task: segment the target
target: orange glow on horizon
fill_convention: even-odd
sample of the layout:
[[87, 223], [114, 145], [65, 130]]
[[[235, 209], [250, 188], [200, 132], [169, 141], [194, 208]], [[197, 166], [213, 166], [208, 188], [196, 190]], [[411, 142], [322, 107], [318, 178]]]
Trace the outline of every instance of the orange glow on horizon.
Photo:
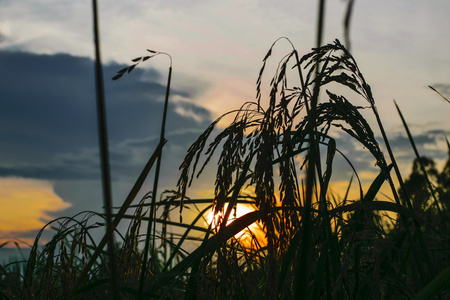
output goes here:
[[[25, 238], [21, 238], [20, 235], [28, 231], [36, 230], [42, 228], [51, 219], [46, 213], [52, 211], [58, 211], [70, 207], [69, 203], [63, 201], [60, 197], [56, 195], [53, 189], [53, 185], [49, 181], [18, 178], [0, 178], [0, 204], [2, 208], [2, 214], [0, 214], [0, 244], [9, 240], [13, 241], [17, 238], [24, 241], [29, 244], [32, 239]], [[15, 246], [12, 243], [7, 246]]]

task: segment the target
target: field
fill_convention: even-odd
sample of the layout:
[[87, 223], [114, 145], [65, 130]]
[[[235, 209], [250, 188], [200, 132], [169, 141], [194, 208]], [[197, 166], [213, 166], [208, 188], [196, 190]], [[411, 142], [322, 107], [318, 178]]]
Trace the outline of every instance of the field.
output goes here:
[[[300, 54], [287, 38], [279, 38], [265, 55], [256, 86], [257, 97], [213, 122], [189, 149], [180, 167], [181, 174], [176, 188], [157, 196], [159, 160], [165, 143], [163, 122], [160, 143], [122, 206], [106, 213], [88, 212], [52, 221], [45, 227], [54, 230], [54, 236], [44, 247], [40, 247], [40, 232], [27, 259], [0, 266], [0, 298], [9, 299], [333, 299], [450, 299], [450, 145], [447, 140], [449, 158], [441, 171], [437, 169], [433, 160], [418, 153], [413, 137], [399, 107], [398, 112], [416, 157], [411, 174], [405, 177], [397, 164], [370, 88], [351, 53], [339, 40], [323, 45], [318, 28], [318, 47], [306, 54]], [[353, 163], [354, 157], [346, 157], [339, 142], [339, 136], [348, 136], [370, 154], [379, 172], [364, 186]], [[189, 187], [208, 166], [215, 169], [214, 195], [209, 199], [189, 198]], [[292, 45], [292, 50], [281, 59], [268, 86], [263, 85], [267, 62], [272, 59], [273, 48], [282, 42]], [[333, 175], [341, 171], [334, 166], [339, 156], [353, 172], [343, 191], [332, 191]], [[132, 204], [152, 168], [157, 170], [153, 189], [136, 204]], [[118, 72], [115, 81], [130, 72], [140, 63], [163, 53], [149, 50], [149, 56], [135, 58], [131, 66]], [[116, 230], [121, 221], [130, 225], [124, 234]], [[101, 241], [93, 239], [93, 232], [107, 232]], [[169, 72], [166, 103], [169, 97], [170, 76]], [[229, 124], [218, 129], [218, 124], [225, 121]], [[445, 107], [449, 100], [441, 95]], [[389, 190], [387, 197], [381, 188]], [[244, 206], [249, 210], [238, 213]]]

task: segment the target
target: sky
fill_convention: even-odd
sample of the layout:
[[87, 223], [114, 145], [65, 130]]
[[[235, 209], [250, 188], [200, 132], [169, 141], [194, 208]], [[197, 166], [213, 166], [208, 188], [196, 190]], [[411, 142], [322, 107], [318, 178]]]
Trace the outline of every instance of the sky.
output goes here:
[[[317, 1], [307, 0], [287, 1], [250, 0], [210, 1], [203, 0], [125, 1], [99, 0], [100, 35], [106, 98], [114, 204], [120, 205], [159, 141], [160, 126], [169, 62], [167, 57], [159, 56], [140, 64], [133, 72], [116, 81], [111, 80], [117, 71], [130, 64], [133, 58], [149, 54], [146, 49], [168, 52], [173, 57], [173, 74], [166, 137], [168, 142], [164, 150], [160, 189], [175, 188], [179, 166], [189, 146], [217, 116], [256, 98], [255, 82], [265, 54], [276, 39], [283, 36], [288, 37], [302, 56], [315, 46]], [[73, 215], [84, 210], [102, 211], [96, 118], [91, 1], [45, 0], [24, 1], [2, 0], [0, 4], [0, 196], [0, 241], [17, 238], [30, 243], [39, 228], [54, 217]], [[446, 0], [427, 2], [417, 0], [379, 1], [356, 1], [350, 27], [351, 50], [374, 94], [377, 107], [400, 164], [408, 172], [413, 155], [393, 103], [394, 98], [402, 110], [422, 154], [435, 158], [441, 164], [447, 157], [445, 138], [450, 133], [449, 104], [427, 86], [432, 85], [446, 97], [450, 97], [450, 17], [450, 2]], [[347, 0], [326, 1], [324, 44], [337, 38], [344, 42], [343, 23]], [[355, 158], [355, 164], [362, 173], [373, 171], [373, 162], [347, 137], [341, 137], [341, 150]], [[275, 71], [274, 66], [290, 49], [288, 43], [282, 42], [276, 46], [268, 73]], [[212, 190], [209, 181], [202, 179], [196, 192], [200, 194]], [[148, 182], [143, 190], [149, 191], [152, 187]]]

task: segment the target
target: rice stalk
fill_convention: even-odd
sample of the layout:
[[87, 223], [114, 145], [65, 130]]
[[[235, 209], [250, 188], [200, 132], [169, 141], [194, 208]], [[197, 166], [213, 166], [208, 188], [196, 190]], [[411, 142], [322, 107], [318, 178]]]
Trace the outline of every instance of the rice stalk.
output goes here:
[[[254, 102], [246, 102], [240, 108], [227, 114], [235, 117], [226, 128], [216, 134], [216, 126], [223, 116], [212, 123], [190, 147], [180, 167], [181, 172], [177, 190], [166, 191], [157, 199], [156, 185], [137, 205], [131, 205], [166, 142], [163, 138], [123, 204], [119, 207], [110, 227], [116, 229], [121, 220], [130, 220], [126, 233], [115, 232], [120, 241], [114, 267], [119, 271], [117, 287], [120, 295], [126, 298], [191, 299], [204, 297], [218, 299], [278, 298], [291, 299], [300, 295], [304, 298], [318, 299], [412, 298], [442, 294], [445, 287], [448, 246], [443, 238], [447, 233], [445, 226], [431, 227], [422, 221], [423, 215], [434, 219], [434, 210], [419, 212], [393, 188], [391, 170], [396, 168], [395, 159], [388, 162], [365, 115], [370, 112], [377, 120], [379, 130], [386, 139], [371, 91], [353, 57], [337, 39], [334, 43], [318, 47], [300, 58], [294, 47], [285, 55], [277, 66], [267, 95], [262, 95], [261, 88], [265, 66], [277, 42], [273, 44], [265, 57], [257, 82], [257, 95]], [[107, 240], [105, 236], [98, 244], [91, 233], [105, 226], [105, 215], [87, 213], [83, 215], [55, 220], [46, 227], [55, 225], [56, 234], [42, 250], [39, 246], [42, 230], [38, 235], [21, 278], [2, 265], [0, 277], [19, 283], [18, 289], [1, 288], [0, 293], [8, 295], [21, 293], [20, 297], [62, 298], [69, 294], [71, 298], [104, 297], [110, 293], [111, 268], [105, 263], [109, 256], [103, 249]], [[371, 154], [379, 170], [367, 191], [363, 191], [357, 168], [341, 150], [335, 132], [349, 136]], [[213, 198], [207, 199], [190, 199], [187, 192], [194, 178], [200, 176], [212, 163], [217, 171]], [[350, 168], [352, 175], [343, 196], [333, 192], [332, 186], [338, 155]], [[436, 200], [442, 208], [449, 209], [445, 200], [447, 167], [436, 179], [439, 184]], [[387, 180], [395, 198], [392, 202], [379, 200], [380, 189]], [[256, 210], [240, 217], [232, 216], [240, 204], [252, 204]], [[191, 212], [192, 220], [177, 222], [172, 220], [175, 210]], [[265, 235], [264, 242], [248, 227], [257, 221], [261, 223]], [[134, 65], [118, 72], [117, 79], [132, 70], [149, 56], [133, 59]], [[287, 85], [290, 72], [298, 73], [299, 87]], [[237, 234], [244, 229], [249, 233], [251, 244], [247, 247]], [[217, 215], [212, 224], [201, 224], [210, 209]], [[350, 197], [350, 189], [356, 176], [356, 197]], [[152, 228], [141, 234], [142, 221], [147, 221]], [[337, 86], [344, 87], [351, 95], [338, 93], [333, 89]], [[382, 214], [388, 212], [398, 215], [389, 219]], [[188, 250], [188, 243], [199, 245], [192, 251]], [[150, 266], [146, 263], [145, 255], [150, 255], [152, 262]], [[355, 105], [359, 97], [367, 106]], [[390, 219], [393, 229], [383, 223]]]
[[96, 83], [97, 105], [97, 115], [99, 139], [100, 157], [102, 180], [102, 186], [106, 219], [107, 224], [106, 229], [106, 235], [108, 238], [109, 263], [112, 274], [111, 283], [113, 290], [113, 299], [119, 299], [119, 295], [117, 289], [117, 275], [115, 270], [114, 261], [115, 260], [114, 237], [113, 230], [111, 225], [112, 219], [112, 196], [110, 172], [107, 128], [106, 113], [103, 79], [101, 58], [100, 51], [99, 28], [98, 21], [97, 0], [92, 0], [93, 10], [93, 15], [95, 55], [95, 73]]
[[[157, 159], [157, 163], [155, 173], [152, 197], [152, 203], [149, 215], [151, 219], [148, 223], [147, 232], [144, 249], [144, 256], [142, 264], [140, 281], [139, 290], [139, 294], [138, 299], [142, 299], [143, 286], [145, 280], [146, 272], [143, 271], [147, 269], [148, 256], [148, 252], [152, 230], [153, 220], [156, 220], [156, 214], [155, 205], [157, 194], [158, 185], [161, 163], [162, 151]], [[165, 130], [169, 97], [171, 80], [172, 70], [172, 58], [168, 53], [167, 55], [170, 60], [170, 64], [167, 83], [163, 116], [161, 128], [160, 139], [160, 143], [163, 143], [165, 140]], [[154, 250], [155, 240], [153, 239], [152, 243], [151, 256], [154, 257]], [[153, 269], [151, 262], [150, 266], [150, 270]], [[155, 232], [153, 232], [153, 237], [155, 237]], [[153, 229], [156, 227], [154, 225]]]
[[[146, 178], [158, 156], [161, 154], [162, 148], [165, 142], [159, 144], [157, 148], [149, 159], [147, 163], [144, 167], [140, 175], [131, 190], [116, 216], [113, 221], [111, 225], [111, 229], [115, 230], [125, 214], [128, 208], [131, 204], [140, 190]], [[106, 234], [102, 239], [95, 251], [92, 257], [85, 267], [82, 273], [81, 273], [74, 286], [68, 295], [68, 299], [73, 299], [77, 290], [81, 285], [83, 281], [88, 274], [92, 266], [98, 257], [101, 253], [108, 240]]]

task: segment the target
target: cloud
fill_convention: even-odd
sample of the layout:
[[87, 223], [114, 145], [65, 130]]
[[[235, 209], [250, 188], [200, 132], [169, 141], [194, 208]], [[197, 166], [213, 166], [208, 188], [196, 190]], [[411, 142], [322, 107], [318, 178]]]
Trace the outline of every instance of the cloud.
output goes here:
[[[443, 160], [447, 158], [447, 146], [445, 141], [445, 137], [450, 135], [450, 131], [441, 129], [443, 130], [429, 130], [422, 133], [413, 135], [414, 142], [421, 156], [426, 156], [430, 158]], [[390, 138], [390, 144], [393, 150], [397, 157], [404, 161], [406, 159], [412, 162], [414, 154], [413, 149], [409, 140], [406, 133], [400, 134], [395, 135]]]
[[[6, 74], [0, 82], [2, 101], [0, 105], [0, 176], [2, 212], [0, 219], [0, 233], [3, 238], [20, 237], [29, 243], [38, 229], [50, 219], [64, 215], [71, 216], [85, 210], [103, 212], [103, 203], [100, 180], [94, 77], [94, 64], [92, 59], [65, 54], [41, 55], [23, 52], [12, 52], [0, 51], [0, 61], [1, 71]], [[114, 204], [120, 205], [159, 142], [164, 101], [166, 89], [165, 80], [158, 71], [141, 66], [117, 81], [110, 80], [124, 65], [109, 63], [103, 67], [104, 74]], [[179, 166], [189, 146], [211, 122], [210, 111], [193, 103], [189, 92], [178, 89], [173, 83], [168, 110], [166, 137], [168, 141], [164, 148], [160, 184], [160, 189], [175, 187]], [[148, 192], [151, 188], [151, 174], [143, 189], [143, 193]], [[190, 91], [195, 91], [196, 87], [191, 85]]]
[[[334, 157], [332, 179], [334, 181], [348, 181], [354, 173], [352, 167], [353, 166], [362, 182], [365, 183], [372, 182], [376, 176], [365, 176], [368, 174], [378, 174], [380, 170], [376, 165], [376, 160], [368, 150], [354, 138], [345, 133], [333, 131], [333, 135], [336, 141], [336, 146], [339, 151]], [[450, 132], [445, 130], [428, 130], [414, 136], [416, 146], [420, 155], [431, 158], [440, 165], [448, 159], [447, 145], [445, 140], [445, 136], [449, 136]], [[400, 133], [388, 135], [389, 143], [392, 149], [397, 163], [404, 178], [410, 174], [410, 169], [415, 156], [414, 152], [406, 133]], [[383, 140], [379, 135], [376, 139], [384, 155], [386, 162], [390, 164], [391, 160]], [[327, 153], [324, 148], [322, 153]], [[323, 156], [323, 162], [325, 162], [325, 156]]]
[[[41, 55], [19, 52], [0, 52], [0, 63], [2, 70], [8, 74], [0, 83], [3, 99], [0, 112], [0, 136], [2, 143], [0, 150], [0, 175], [47, 179], [90, 179], [99, 178], [98, 151], [95, 94], [92, 59], [73, 56], [67, 54]], [[160, 84], [161, 74], [153, 69], [139, 68], [116, 82], [109, 79], [124, 66], [114, 63], [104, 65], [105, 89], [109, 137], [111, 152], [111, 162], [117, 173], [124, 174], [130, 166], [142, 165], [158, 143], [166, 88], [164, 84]], [[181, 127], [185, 133], [172, 142], [187, 149], [199, 131], [207, 126], [211, 119], [209, 111], [190, 102], [188, 93], [172, 88], [171, 95], [177, 100], [169, 103], [166, 134], [176, 136]]]
[[[0, 150], [0, 176], [20, 176], [24, 177], [56, 180], [69, 179], [74, 180], [99, 179], [98, 151], [93, 62], [90, 58], [72, 56], [67, 54], [43, 55], [19, 52], [0, 52], [0, 62], [3, 71], [8, 73], [0, 83], [3, 98], [0, 114], [0, 136], [2, 143]], [[104, 67], [110, 149], [113, 178], [130, 180], [136, 176], [158, 143], [165, 91], [165, 79], [158, 71], [140, 66], [116, 82], [109, 79], [125, 65], [110, 63]], [[212, 120], [210, 111], [193, 103], [188, 92], [178, 89], [172, 88], [167, 123], [166, 135], [169, 141], [164, 150], [165, 163], [175, 172], [187, 148]], [[430, 156], [442, 155], [441, 146], [436, 148], [445, 132], [429, 131], [416, 136], [416, 143]], [[357, 154], [350, 139], [344, 141], [346, 154], [352, 157], [361, 157], [353, 163], [362, 168], [370, 167], [372, 163], [368, 153]], [[404, 135], [397, 135], [390, 141], [398, 154], [411, 149]], [[405, 159], [411, 159], [410, 155], [405, 154]]]

